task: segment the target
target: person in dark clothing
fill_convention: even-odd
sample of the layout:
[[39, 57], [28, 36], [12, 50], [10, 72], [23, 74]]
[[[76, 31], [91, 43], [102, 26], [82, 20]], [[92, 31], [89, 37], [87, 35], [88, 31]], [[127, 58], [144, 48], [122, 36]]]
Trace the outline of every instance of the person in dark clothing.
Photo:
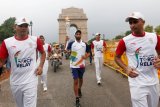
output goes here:
[[90, 56], [89, 57], [90, 64], [92, 64], [92, 60], [93, 58], [91, 48], [91, 44], [88, 44]]
[[0, 66], [0, 76], [2, 74], [3, 70], [2, 66], [1, 68]]

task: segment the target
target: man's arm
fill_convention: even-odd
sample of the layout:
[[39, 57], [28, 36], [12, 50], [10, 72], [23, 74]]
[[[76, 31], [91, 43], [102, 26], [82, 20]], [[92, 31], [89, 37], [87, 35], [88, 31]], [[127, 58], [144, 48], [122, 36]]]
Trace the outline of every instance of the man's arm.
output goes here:
[[160, 69], [160, 36], [157, 36], [157, 41], [156, 50], [158, 55], [154, 60], [154, 66], [156, 69]]
[[86, 52], [84, 56], [82, 56], [83, 59], [87, 59], [90, 55], [90, 49], [89, 45], [86, 44]]
[[0, 60], [0, 68], [2, 68], [6, 61], [7, 60], [1, 59]]
[[66, 48], [66, 52], [71, 53], [72, 43], [73, 45], [74, 41], [70, 42], [69, 42]]
[[105, 41], [103, 39], [103, 51], [101, 52], [105, 52], [107, 50], [107, 46]]
[[128, 65], [125, 65], [121, 58], [121, 55], [115, 55], [115, 61], [117, 65], [121, 67], [124, 71], [126, 71], [128, 67], [126, 66]]
[[44, 63], [45, 61], [46, 55], [45, 51], [41, 51], [41, 53], [40, 51], [41, 55], [39, 67], [43, 68]]
[[91, 47], [90, 46], [91, 50], [92, 56], [94, 56], [94, 45], [92, 40]]
[[119, 44], [118, 45], [116, 50], [115, 61], [117, 64], [118, 65], [123, 69], [126, 74], [132, 78], [134, 78], [138, 76], [138, 71], [137, 73], [136, 69], [130, 67], [124, 64], [124, 63], [121, 58], [122, 55], [126, 50], [125, 44], [123, 40], [120, 40]]
[[8, 50], [7, 50], [5, 42], [3, 41], [0, 48], [0, 67], [2, 67], [5, 63], [8, 56]]
[[45, 61], [46, 55], [45, 51], [44, 50], [43, 46], [39, 38], [37, 40], [37, 49], [41, 54], [40, 63], [37, 69], [36, 74], [37, 75], [41, 75], [42, 73], [43, 66]]

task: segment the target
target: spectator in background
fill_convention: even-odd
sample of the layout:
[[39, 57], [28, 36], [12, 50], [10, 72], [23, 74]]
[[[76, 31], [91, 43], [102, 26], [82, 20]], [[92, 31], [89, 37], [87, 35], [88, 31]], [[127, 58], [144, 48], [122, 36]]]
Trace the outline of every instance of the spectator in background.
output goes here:
[[106, 42], [105, 41], [100, 39], [100, 35], [102, 35], [100, 33], [96, 33], [96, 37], [94, 41], [93, 40], [91, 45], [92, 53], [93, 57], [94, 55], [94, 60], [95, 64], [96, 74], [97, 84], [100, 85], [101, 85], [101, 76], [103, 61], [103, 51], [107, 50], [106, 49]]
[[[47, 91], [47, 77], [48, 67], [49, 63], [48, 65], [49, 62], [48, 61], [51, 54], [51, 46], [47, 43], [45, 43], [45, 39], [43, 35], [40, 35], [39, 38], [41, 41], [43, 45], [44, 50], [46, 54], [46, 57], [43, 68], [43, 72], [41, 76], [41, 84], [43, 84], [43, 90], [44, 92]], [[38, 64], [40, 61], [40, 57], [38, 59]], [[41, 57], [41, 54], [39, 54], [40, 55]]]

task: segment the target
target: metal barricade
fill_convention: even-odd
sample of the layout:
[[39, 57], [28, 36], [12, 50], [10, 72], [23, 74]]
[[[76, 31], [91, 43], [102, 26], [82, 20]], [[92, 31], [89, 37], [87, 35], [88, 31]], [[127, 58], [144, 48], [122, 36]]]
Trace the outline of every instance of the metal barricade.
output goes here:
[[[116, 48], [118, 44], [119, 41], [107, 41], [107, 48], [104, 52], [104, 58], [103, 56], [104, 65], [105, 65], [113, 69], [117, 72], [121, 72], [119, 73], [124, 74], [122, 75], [128, 77], [128, 75], [122, 71], [124, 70], [116, 64], [114, 60]], [[122, 59], [125, 64], [128, 65], [128, 61], [125, 52], [122, 56]], [[158, 70], [158, 76], [160, 79], [160, 70]]]

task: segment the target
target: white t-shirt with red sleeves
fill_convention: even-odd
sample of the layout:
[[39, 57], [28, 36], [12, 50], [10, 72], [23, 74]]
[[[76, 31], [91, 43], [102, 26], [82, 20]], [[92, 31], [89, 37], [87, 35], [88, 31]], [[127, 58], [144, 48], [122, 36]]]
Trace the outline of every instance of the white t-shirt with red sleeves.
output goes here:
[[95, 40], [94, 40], [91, 45], [91, 48], [94, 49], [94, 57], [102, 57], [103, 56], [102, 52], [103, 46], [106, 47], [106, 45], [104, 41], [102, 40], [99, 41]]
[[158, 55], [157, 54], [156, 50], [160, 50], [160, 39], [156, 34], [152, 33], [145, 32], [143, 36], [139, 37], [133, 34], [131, 34], [123, 38], [119, 43], [116, 50], [116, 54], [118, 55], [122, 55], [125, 50], [126, 54], [126, 55], [128, 59], [128, 66], [129, 66], [136, 69], [139, 74], [136, 78], [132, 78], [130, 77], [128, 78], [129, 82], [130, 85], [133, 86], [141, 85], [145, 86], [157, 84], [159, 82], [158, 77], [157, 70], [154, 68], [153, 63], [154, 58]]
[[50, 44], [46, 43], [43, 45], [44, 50], [46, 54], [46, 57], [48, 57], [48, 52], [51, 52], [51, 48]]
[[13, 85], [18, 85], [25, 84], [35, 81], [39, 80], [35, 73], [37, 67], [36, 64], [36, 50], [43, 52], [44, 50], [42, 44], [38, 38], [34, 36], [27, 36], [27, 38], [23, 40], [20, 40], [16, 39], [16, 36], [14, 36], [4, 40], [1, 47], [0, 54], [0, 58], [5, 59], [8, 57], [11, 63], [11, 67], [10, 84]]

